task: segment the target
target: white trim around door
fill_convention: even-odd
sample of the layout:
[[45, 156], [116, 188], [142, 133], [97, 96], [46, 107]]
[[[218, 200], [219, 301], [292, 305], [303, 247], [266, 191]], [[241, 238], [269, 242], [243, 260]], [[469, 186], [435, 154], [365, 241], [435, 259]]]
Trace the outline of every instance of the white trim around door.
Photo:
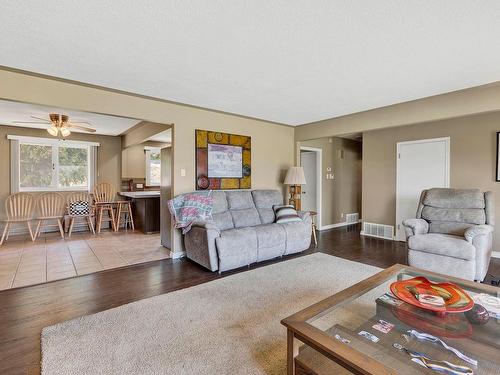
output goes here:
[[[322, 228], [321, 212], [322, 198], [322, 149], [313, 147], [304, 146], [300, 146], [299, 155], [300, 157], [300, 150], [315, 152], [316, 154], [316, 203], [317, 211], [316, 224], [319, 230], [323, 229]], [[301, 161], [299, 156], [299, 162]]]
[[[398, 198], [400, 195], [400, 172], [401, 164], [400, 159], [401, 147], [405, 145], [419, 144], [439, 142], [444, 142], [445, 150], [445, 167], [444, 186], [435, 186], [440, 187], [450, 188], [450, 137], [442, 137], [440, 138], [424, 139], [420, 140], [401, 142], [397, 142], [396, 153], [396, 193], [395, 232], [395, 239], [399, 241], [405, 241], [405, 237], [401, 235], [401, 231], [398, 228], [398, 223], [400, 215], [400, 209], [398, 202]], [[415, 206], [415, 213], [417, 210], [417, 206]]]

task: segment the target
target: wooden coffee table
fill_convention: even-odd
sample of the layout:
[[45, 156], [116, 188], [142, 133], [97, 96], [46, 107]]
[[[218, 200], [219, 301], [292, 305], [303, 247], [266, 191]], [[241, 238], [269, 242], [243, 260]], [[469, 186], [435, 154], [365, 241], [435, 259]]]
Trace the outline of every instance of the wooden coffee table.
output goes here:
[[[410, 360], [409, 354], [393, 346], [398, 343], [409, 349], [422, 353], [434, 360], [445, 360], [458, 365], [464, 365], [473, 369], [474, 374], [500, 374], [500, 320], [492, 318], [484, 325], [471, 324], [464, 314], [450, 314], [440, 318], [434, 314], [405, 303], [396, 306], [379, 297], [389, 292], [389, 286], [392, 282], [422, 275], [432, 281], [439, 282], [448, 281], [457, 284], [471, 296], [481, 293], [500, 297], [500, 288], [467, 281], [397, 264], [307, 308], [282, 320], [282, 324], [287, 327], [287, 360], [288, 374], [399, 374], [439, 374]], [[422, 341], [408, 334], [409, 330], [432, 334], [468, 356], [478, 361], [477, 367], [469, 364], [438, 344]], [[386, 334], [374, 328], [380, 319], [394, 326]], [[374, 342], [360, 335], [361, 330], [376, 336], [379, 342]]]

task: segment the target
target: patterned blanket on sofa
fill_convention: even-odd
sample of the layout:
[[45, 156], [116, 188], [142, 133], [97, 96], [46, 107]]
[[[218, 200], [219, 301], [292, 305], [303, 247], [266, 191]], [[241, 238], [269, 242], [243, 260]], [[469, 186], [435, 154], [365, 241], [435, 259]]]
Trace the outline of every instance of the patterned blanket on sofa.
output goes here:
[[174, 227], [181, 229], [183, 234], [187, 233], [190, 230], [193, 223], [198, 220], [212, 220], [213, 198], [210, 191], [208, 191], [189, 193], [179, 195], [168, 201], [168, 207], [173, 219]]

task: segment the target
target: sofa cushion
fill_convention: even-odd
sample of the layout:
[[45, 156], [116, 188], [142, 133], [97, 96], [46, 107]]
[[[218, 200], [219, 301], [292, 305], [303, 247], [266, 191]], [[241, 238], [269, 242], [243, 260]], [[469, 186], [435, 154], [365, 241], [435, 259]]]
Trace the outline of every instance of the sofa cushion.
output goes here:
[[284, 228], [277, 224], [267, 224], [253, 227], [256, 233], [258, 245], [257, 256], [257, 260], [260, 261], [271, 259], [282, 256], [285, 252], [286, 240], [286, 234]]
[[261, 224], [267, 224], [275, 222], [275, 217], [273, 209], [273, 206], [283, 204], [283, 199], [282, 194], [277, 190], [253, 190], [252, 193], [253, 199], [261, 220]]
[[229, 211], [232, 217], [235, 229], [236, 228], [249, 227], [261, 224], [259, 214], [255, 208], [250, 208], [246, 209], [231, 210]]
[[485, 224], [486, 222], [485, 209], [463, 208], [438, 208], [430, 206], [423, 206], [421, 217], [428, 221], [444, 221], [465, 223], [476, 224]]
[[257, 235], [258, 244], [258, 248], [271, 247], [279, 245], [283, 245], [283, 251], [286, 240], [286, 234], [284, 229], [282, 226], [275, 224], [267, 224], [253, 227]]
[[475, 259], [475, 250], [474, 246], [466, 241], [465, 238], [452, 235], [432, 233], [430, 234], [422, 234], [408, 237], [408, 245], [409, 249], [419, 251], [446, 256], [462, 259], [469, 260]]
[[216, 243], [219, 260], [219, 270], [223, 271], [248, 265], [257, 261], [257, 236], [255, 230], [252, 228], [241, 228], [239, 229], [233, 229], [225, 231], [222, 231], [220, 237], [216, 237]]
[[234, 225], [231, 213], [228, 211], [223, 211], [225, 212], [215, 213], [217, 214], [212, 214], [213, 220], [218, 228], [220, 230], [224, 230], [233, 229]]
[[228, 203], [226, 197], [226, 193], [223, 191], [213, 191], [212, 194], [213, 201], [213, 205], [212, 214], [216, 214], [224, 212], [228, 210]]
[[230, 210], [238, 210], [242, 209], [255, 208], [254, 202], [250, 191], [227, 191], [226, 194], [228, 205]]
[[422, 203], [427, 206], [442, 208], [468, 208], [485, 209], [485, 203], [484, 194], [478, 189], [459, 189], [437, 188], [434, 188], [427, 190], [423, 198]]
[[310, 246], [312, 231], [310, 217], [308, 217], [306, 221], [292, 222], [287, 223], [283, 224], [276, 224], [283, 227], [285, 231], [286, 235], [286, 241], [285, 254], [290, 254], [302, 251], [306, 249]]

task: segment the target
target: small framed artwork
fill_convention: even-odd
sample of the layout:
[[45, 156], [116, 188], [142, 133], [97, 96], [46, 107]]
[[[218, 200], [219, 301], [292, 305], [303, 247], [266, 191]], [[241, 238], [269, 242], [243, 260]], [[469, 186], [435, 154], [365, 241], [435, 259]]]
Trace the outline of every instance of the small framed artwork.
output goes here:
[[203, 130], [195, 130], [196, 152], [196, 189], [199, 190], [211, 189], [215, 190], [224, 189], [251, 189], [251, 137], [247, 136]]
[[495, 180], [496, 182], [500, 182], [499, 160], [500, 156], [500, 132], [497, 132], [496, 135], [496, 146], [497, 144], [496, 151], [496, 173]]

